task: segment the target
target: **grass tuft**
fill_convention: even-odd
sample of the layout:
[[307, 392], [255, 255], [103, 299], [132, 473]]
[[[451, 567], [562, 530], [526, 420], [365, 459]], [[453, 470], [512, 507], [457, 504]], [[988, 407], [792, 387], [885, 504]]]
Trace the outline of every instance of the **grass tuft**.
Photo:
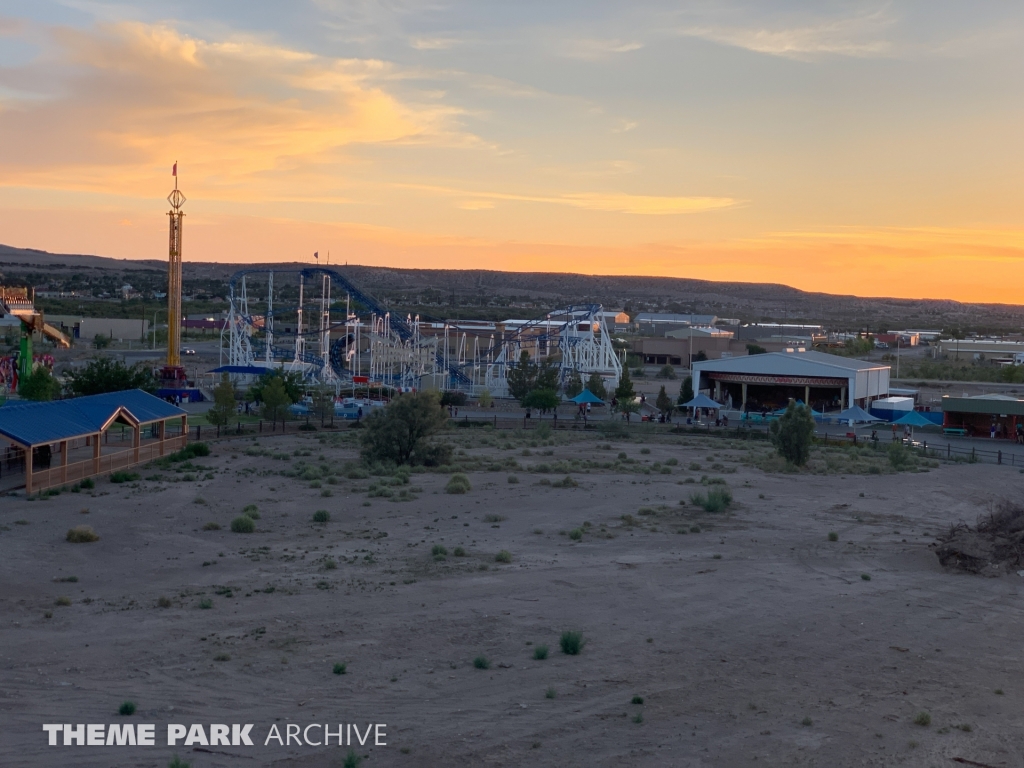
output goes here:
[[719, 513], [725, 511], [731, 504], [733, 499], [730, 489], [723, 487], [718, 487], [708, 490], [707, 494], [701, 493], [694, 493], [690, 499], [692, 503], [702, 508], [709, 513]]
[[919, 711], [915, 716], [913, 720], [914, 724], [919, 726], [926, 727], [931, 724], [931, 717], [929, 713], [925, 711]]
[[118, 711], [119, 715], [124, 716], [129, 716], [133, 715], [136, 711], [136, 704], [129, 700], [125, 700], [120, 706]]
[[209, 531], [220, 530], [221, 528], [220, 524], [211, 521], [203, 525], [203, 530]]
[[563, 631], [560, 637], [560, 646], [563, 653], [569, 655], [578, 655], [582, 650], [585, 644], [582, 632], [576, 631]]
[[499, 551], [495, 557], [496, 562], [505, 563], [512, 563], [512, 557], [511, 553], [507, 550], [503, 550]]
[[335, 663], [333, 666], [333, 674], [338, 675], [342, 675], [346, 674], [347, 670], [347, 663]]
[[330, 518], [330, 513], [326, 510], [317, 510], [314, 514], [312, 520], [316, 523], [325, 523], [329, 522]]
[[533, 660], [544, 660], [548, 658], [549, 649], [547, 645], [539, 645], [534, 648], [533, 655]]
[[490, 668], [491, 663], [485, 656], [481, 655], [476, 657], [473, 661], [473, 665], [475, 668], [485, 670]]
[[828, 541], [833, 542], [839, 541], [838, 540], [838, 533], [834, 532], [829, 532], [828, 535]]
[[631, 700], [631, 704], [640, 705], [644, 704], [644, 700], [642, 696], [634, 695]]
[[457, 473], [452, 475], [445, 487], [445, 492], [451, 494], [465, 494], [471, 490], [471, 485], [467, 476], [461, 473]]
[[232, 532], [239, 533], [251, 533], [255, 531], [255, 523], [253, 519], [247, 515], [242, 515], [232, 520], [231, 525]]

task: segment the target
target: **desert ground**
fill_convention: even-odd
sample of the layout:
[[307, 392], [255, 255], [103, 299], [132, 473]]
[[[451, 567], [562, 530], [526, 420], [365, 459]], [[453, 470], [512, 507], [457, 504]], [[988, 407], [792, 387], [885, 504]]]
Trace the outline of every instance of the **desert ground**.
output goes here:
[[[456, 429], [457, 467], [374, 476], [358, 466], [357, 429], [218, 441], [206, 457], [139, 468], [140, 479], [36, 499], [0, 497], [0, 658], [1, 764], [5, 766], [167, 766], [175, 755], [197, 768], [220, 766], [339, 766], [359, 755], [363, 768], [378, 766], [1024, 766], [1021, 576], [984, 577], [945, 572], [932, 551], [935, 535], [957, 520], [971, 521], [1024, 489], [1024, 475], [1005, 466], [928, 463], [897, 473], [881, 458], [818, 449], [809, 471], [781, 473], [766, 444], [696, 436], [635, 437]], [[387, 745], [357, 748], [262, 745], [270, 725], [386, 722]], [[157, 723], [155, 747], [49, 747], [42, 723]], [[253, 723], [254, 746], [165, 746], [166, 723]], [[726, 487], [734, 498], [728, 511], [706, 513], [691, 497]], [[561, 652], [560, 634], [581, 631], [586, 642], [578, 656]], [[255, 532], [232, 533], [231, 521], [256, 504]], [[65, 533], [79, 524], [91, 526], [99, 540], [69, 544]], [[452, 471], [464, 471], [472, 487], [464, 494], [445, 493]], [[130, 717], [117, 714], [126, 699], [138, 706]], [[317, 509], [329, 512], [328, 523], [313, 522]]]

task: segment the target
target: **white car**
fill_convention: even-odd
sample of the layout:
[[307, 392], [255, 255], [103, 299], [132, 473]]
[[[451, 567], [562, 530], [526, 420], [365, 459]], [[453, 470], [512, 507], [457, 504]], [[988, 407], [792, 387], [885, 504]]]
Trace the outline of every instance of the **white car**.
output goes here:
[[187, 356], [192, 356], [196, 355], [196, 350], [191, 348], [186, 348], [182, 350], [182, 353]]

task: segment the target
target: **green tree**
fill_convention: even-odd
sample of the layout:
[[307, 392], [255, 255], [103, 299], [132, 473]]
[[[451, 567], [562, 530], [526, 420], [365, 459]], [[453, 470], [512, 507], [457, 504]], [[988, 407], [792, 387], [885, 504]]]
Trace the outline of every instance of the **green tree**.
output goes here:
[[808, 461], [810, 454], [810, 449], [814, 431], [814, 421], [809, 407], [805, 405], [797, 405], [795, 401], [791, 399], [784, 414], [771, 424], [771, 440], [778, 453], [787, 461], [798, 466], [804, 466]]
[[693, 381], [692, 376], [687, 376], [683, 381], [680, 388], [680, 392], [678, 400], [678, 404], [681, 406], [694, 398]]
[[295, 402], [289, 394], [286, 388], [284, 379], [280, 377], [273, 377], [262, 389], [261, 395], [263, 415], [267, 420], [276, 421], [285, 417], [288, 406]]
[[37, 401], [50, 401], [59, 397], [61, 390], [61, 384], [52, 374], [49, 368], [38, 363], [29, 376], [20, 382], [18, 391], [23, 399]]
[[280, 380], [292, 403], [299, 401], [303, 395], [304, 387], [301, 374], [296, 371], [284, 371], [280, 369], [273, 369], [262, 374], [249, 388], [246, 395], [248, 400], [263, 403], [265, 399], [264, 394], [264, 389], [275, 380]]
[[333, 387], [319, 386], [313, 390], [312, 397], [311, 411], [313, 416], [321, 421], [325, 421], [331, 418], [334, 412], [334, 399], [335, 393]]
[[630, 421], [631, 415], [638, 413], [640, 411], [641, 405], [636, 399], [619, 399], [617, 402], [616, 410], [624, 414], [626, 417], [627, 422]]
[[493, 402], [493, 397], [490, 391], [485, 389], [480, 392], [478, 399], [478, 403], [480, 408], [490, 408]]
[[365, 422], [365, 428], [361, 440], [361, 453], [366, 462], [388, 461], [398, 464], [434, 464], [447, 463], [444, 459], [450, 452], [450, 446], [427, 446], [427, 439], [441, 430], [448, 421], [448, 413], [442, 406], [437, 392], [420, 392], [397, 396], [386, 408], [371, 415]]
[[767, 349], [755, 343], [749, 343], [745, 345], [749, 355], [767, 354]]
[[672, 380], [676, 378], [675, 369], [670, 365], [664, 365], [659, 371], [656, 377], [659, 378]]
[[103, 349], [107, 348], [110, 344], [111, 338], [102, 334], [96, 334], [94, 337], [93, 344], [96, 349]]
[[599, 373], [595, 371], [590, 374], [587, 384], [586, 389], [604, 401], [608, 399], [606, 387], [603, 379]]
[[506, 376], [509, 394], [522, 403], [529, 392], [536, 388], [538, 366], [531, 359], [528, 351], [523, 350], [517, 363], [509, 365], [509, 369]]
[[624, 413], [628, 422], [632, 414], [638, 412], [640, 408], [639, 404], [635, 400], [636, 396], [628, 368], [624, 367], [618, 385], [615, 390], [615, 397], [617, 401], [616, 407], [618, 411]]
[[557, 392], [551, 389], [534, 389], [524, 398], [522, 403], [524, 407], [537, 409], [544, 413], [557, 407], [560, 401]]
[[441, 395], [440, 403], [444, 407], [452, 406], [457, 407], [463, 407], [467, 401], [467, 395], [463, 392], [455, 390], [446, 390]]
[[135, 389], [140, 389], [152, 393], [157, 390], [157, 382], [151, 370], [140, 363], [128, 367], [121, 361], [116, 361], [109, 358], [96, 358], [88, 362], [82, 369], [69, 371], [66, 375], [68, 391], [74, 396], [83, 396]]
[[656, 398], [655, 405], [664, 415], [669, 415], [674, 408], [674, 404], [671, 399], [667, 394], [665, 386], [662, 385]]
[[541, 363], [538, 368], [536, 380], [533, 389], [557, 391], [559, 387], [559, 366], [556, 361], [549, 358]]
[[618, 401], [635, 399], [635, 392], [628, 368], [624, 367], [614, 394]]
[[567, 398], [573, 398], [580, 394], [584, 389], [582, 378], [578, 370], [573, 369], [568, 378], [564, 387], [564, 393]]
[[206, 417], [208, 422], [215, 426], [226, 426], [236, 411], [236, 403], [235, 390], [227, 372], [221, 374], [221, 379], [214, 391], [214, 404], [208, 411]]

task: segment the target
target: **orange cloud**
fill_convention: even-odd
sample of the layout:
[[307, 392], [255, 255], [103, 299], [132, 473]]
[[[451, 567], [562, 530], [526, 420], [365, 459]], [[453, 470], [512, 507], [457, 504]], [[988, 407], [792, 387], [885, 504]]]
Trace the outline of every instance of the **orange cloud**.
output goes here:
[[[3, 102], [0, 140], [6, 149], [0, 161], [4, 185], [150, 195], [150, 177], [165, 177], [176, 158], [193, 191], [207, 198], [242, 201], [276, 197], [328, 197], [339, 185], [334, 172], [345, 162], [343, 150], [354, 145], [434, 140], [440, 143], [455, 131], [446, 123], [453, 109], [407, 105], [370, 81], [388, 69], [384, 62], [326, 58], [254, 41], [210, 42], [185, 36], [167, 27], [127, 23], [86, 31], [63, 28], [52, 31], [60, 63], [75, 73], [59, 87], [64, 91], [50, 98]], [[4, 75], [8, 83], [40, 76], [41, 64]]]

